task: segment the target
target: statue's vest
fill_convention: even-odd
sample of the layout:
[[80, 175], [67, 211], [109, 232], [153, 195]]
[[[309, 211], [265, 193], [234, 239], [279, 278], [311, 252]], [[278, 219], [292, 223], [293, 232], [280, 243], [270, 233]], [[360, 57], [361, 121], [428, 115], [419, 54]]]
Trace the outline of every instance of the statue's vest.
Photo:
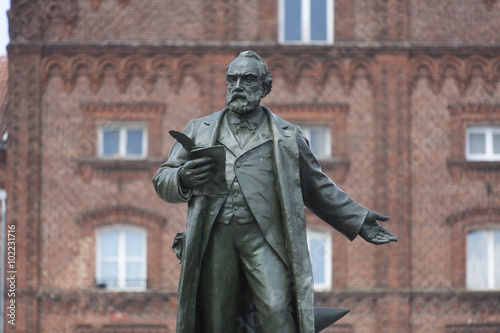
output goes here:
[[243, 147], [240, 146], [234, 133], [230, 130], [228, 122], [224, 118], [218, 141], [226, 147], [226, 177], [229, 188], [229, 193], [214, 223], [221, 223], [228, 224], [233, 217], [240, 224], [257, 222], [263, 232], [266, 239], [276, 251], [286, 264], [288, 262], [286, 253], [280, 207], [275, 176], [272, 139], [269, 124], [266, 119], [254, 135], [250, 137]]

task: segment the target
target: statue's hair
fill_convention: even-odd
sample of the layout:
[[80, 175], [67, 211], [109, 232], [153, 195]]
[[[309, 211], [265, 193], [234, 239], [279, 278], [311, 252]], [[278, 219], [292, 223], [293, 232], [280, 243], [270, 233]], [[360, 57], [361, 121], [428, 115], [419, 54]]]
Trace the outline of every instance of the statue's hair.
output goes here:
[[237, 59], [241, 57], [250, 58], [255, 59], [259, 65], [261, 74], [260, 77], [262, 84], [263, 92], [262, 90], [261, 98], [263, 98], [271, 91], [273, 79], [271, 74], [262, 58], [254, 51], [248, 50], [249, 51], [244, 51], [239, 54], [237, 58], [232, 61], [227, 68], [228, 71], [230, 65]]

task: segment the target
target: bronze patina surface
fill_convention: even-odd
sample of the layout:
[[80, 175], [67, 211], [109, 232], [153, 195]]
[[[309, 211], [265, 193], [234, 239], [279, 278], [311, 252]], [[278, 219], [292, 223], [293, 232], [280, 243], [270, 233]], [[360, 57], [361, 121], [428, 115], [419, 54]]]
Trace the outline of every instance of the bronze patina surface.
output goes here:
[[[377, 223], [389, 218], [368, 209], [355, 202], [323, 173], [300, 128], [281, 119], [259, 103], [271, 91], [272, 77], [263, 60], [254, 51], [245, 51], [232, 61], [226, 72], [227, 85], [226, 108], [203, 118], [192, 120], [182, 132], [193, 142], [183, 146], [199, 148], [224, 147], [225, 154], [194, 157], [177, 141], [172, 148], [169, 159], [160, 167], [153, 180], [156, 191], [160, 198], [171, 203], [188, 203], [186, 231], [175, 238], [174, 249], [182, 264], [179, 286], [177, 333], [215, 332], [313, 333], [327, 326], [347, 313], [347, 309], [313, 309], [313, 279], [306, 237], [305, 206], [324, 221], [353, 241], [357, 234], [372, 244], [382, 244], [397, 240], [395, 236]], [[218, 156], [223, 156], [221, 175], [214, 174], [214, 166], [221, 164]], [[315, 329], [315, 311], [318, 321]]]

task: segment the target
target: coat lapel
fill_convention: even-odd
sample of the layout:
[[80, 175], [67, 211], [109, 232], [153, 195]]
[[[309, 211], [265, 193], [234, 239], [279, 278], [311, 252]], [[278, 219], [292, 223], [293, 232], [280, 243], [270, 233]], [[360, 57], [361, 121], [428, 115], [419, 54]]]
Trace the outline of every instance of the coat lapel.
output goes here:
[[298, 326], [300, 332], [311, 332], [311, 328], [314, 327], [312, 270], [307, 247], [305, 216], [302, 194], [300, 190], [299, 157], [299, 152], [293, 128], [264, 107], [269, 116], [273, 138], [274, 148], [275, 169], [278, 170], [277, 175], [278, 193], [281, 206], [284, 230], [287, 244], [294, 244], [298, 246], [289, 246], [289, 260], [296, 289]]
[[219, 127], [225, 128], [227, 130], [220, 131], [217, 141], [225, 146], [234, 156], [238, 156], [241, 151], [239, 144], [235, 135], [231, 129], [229, 124], [228, 117], [221, 116], [222, 119]]
[[272, 139], [271, 134], [269, 128], [269, 121], [265, 120], [257, 130], [255, 134], [251, 136], [244, 146], [242, 147], [243, 153], [247, 152], [263, 144]]
[[195, 136], [195, 143], [197, 147], [210, 147], [216, 145], [217, 139], [218, 134], [221, 123], [224, 118], [225, 113], [227, 112], [227, 108], [224, 109], [216, 113], [215, 113], [200, 124]]

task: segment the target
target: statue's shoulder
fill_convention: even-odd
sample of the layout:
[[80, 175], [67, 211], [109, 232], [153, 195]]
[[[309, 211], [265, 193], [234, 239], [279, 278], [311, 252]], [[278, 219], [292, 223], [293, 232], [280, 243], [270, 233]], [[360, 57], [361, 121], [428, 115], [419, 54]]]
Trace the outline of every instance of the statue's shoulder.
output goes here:
[[211, 124], [217, 121], [221, 115], [222, 115], [225, 110], [225, 109], [218, 111], [206, 116], [199, 118], [194, 119], [190, 121], [190, 125], [191, 124], [197, 125], [202, 123]]
[[271, 116], [270, 118], [276, 125], [277, 126], [284, 129], [292, 130], [295, 132], [300, 133], [301, 131], [300, 127], [297, 125], [291, 123], [283, 119], [276, 114], [271, 111], [268, 107], [262, 106], [263, 109]]

